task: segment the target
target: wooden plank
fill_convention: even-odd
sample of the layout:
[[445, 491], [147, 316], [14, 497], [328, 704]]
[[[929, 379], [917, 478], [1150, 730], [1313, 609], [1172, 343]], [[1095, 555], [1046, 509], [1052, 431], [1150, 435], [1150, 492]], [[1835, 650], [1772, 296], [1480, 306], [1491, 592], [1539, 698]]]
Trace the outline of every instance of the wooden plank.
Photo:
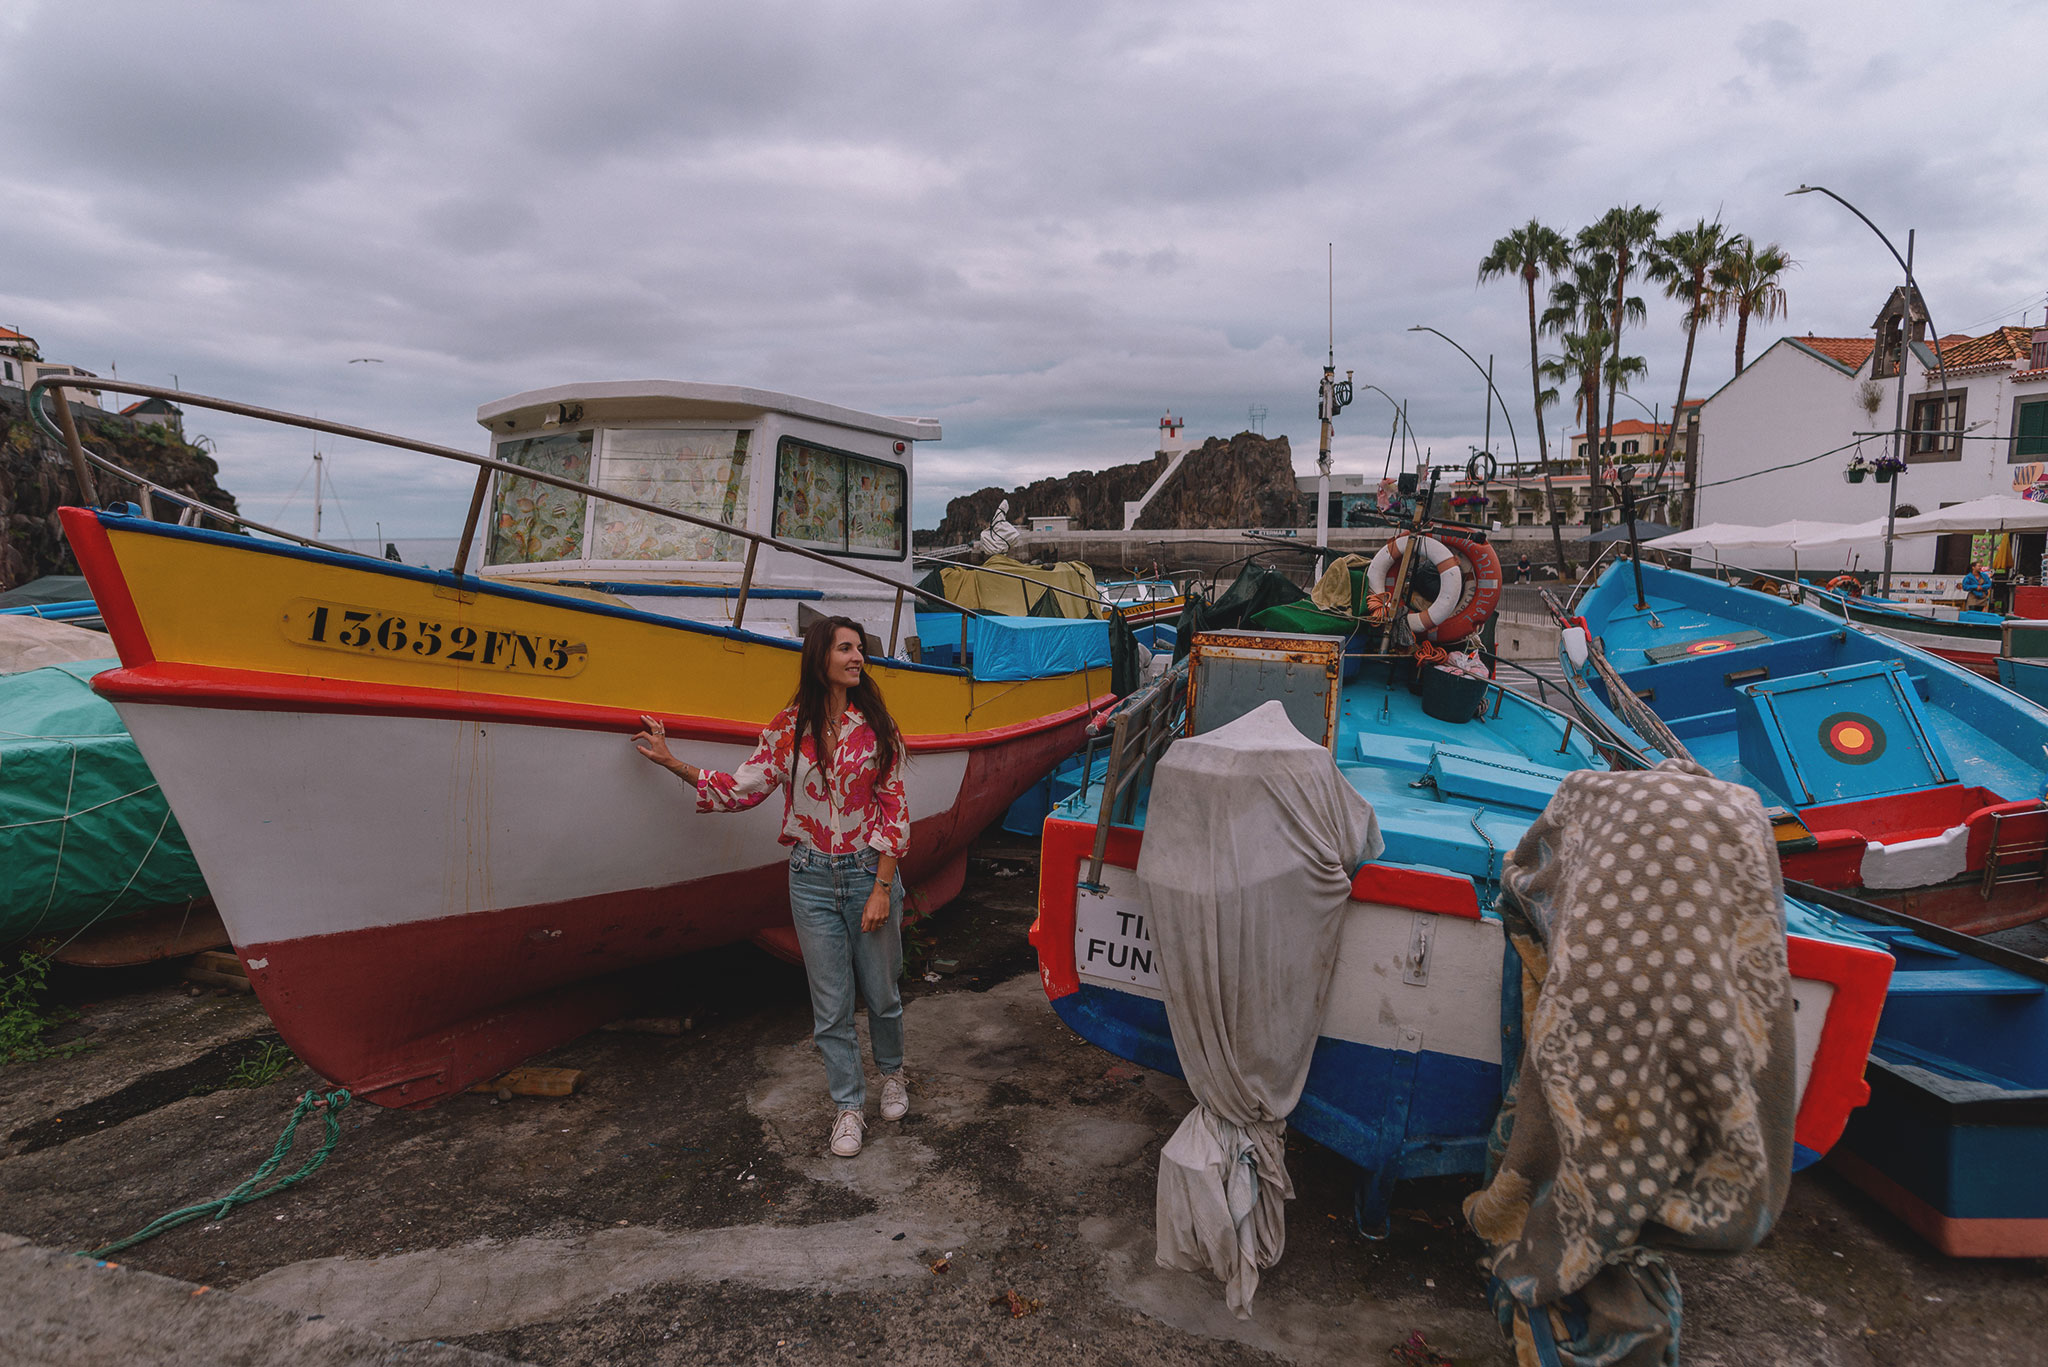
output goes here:
[[101, 968], [130, 966], [170, 958], [181, 958], [201, 951], [226, 948], [231, 941], [210, 899], [200, 897], [191, 904], [151, 908], [90, 929], [59, 948], [53, 957], [59, 962], [78, 967]]
[[518, 1067], [496, 1079], [475, 1084], [468, 1090], [478, 1093], [510, 1092], [515, 1095], [550, 1097], [570, 1096], [583, 1082], [584, 1072], [578, 1069], [535, 1067]]
[[247, 979], [246, 968], [238, 956], [231, 952], [205, 951], [194, 956], [191, 968]]

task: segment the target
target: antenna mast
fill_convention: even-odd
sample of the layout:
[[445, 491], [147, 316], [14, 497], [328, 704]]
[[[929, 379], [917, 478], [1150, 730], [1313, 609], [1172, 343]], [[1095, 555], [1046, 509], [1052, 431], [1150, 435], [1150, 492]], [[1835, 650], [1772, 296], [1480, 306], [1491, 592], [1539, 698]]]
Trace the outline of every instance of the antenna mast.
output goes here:
[[1332, 461], [1332, 423], [1335, 416], [1353, 400], [1352, 372], [1347, 371], [1345, 381], [1336, 382], [1334, 360], [1334, 243], [1327, 244], [1327, 263], [1329, 326], [1329, 348], [1319, 392], [1320, 440], [1318, 463], [1318, 486], [1316, 512], [1316, 544], [1319, 550], [1327, 545], [1329, 490]]

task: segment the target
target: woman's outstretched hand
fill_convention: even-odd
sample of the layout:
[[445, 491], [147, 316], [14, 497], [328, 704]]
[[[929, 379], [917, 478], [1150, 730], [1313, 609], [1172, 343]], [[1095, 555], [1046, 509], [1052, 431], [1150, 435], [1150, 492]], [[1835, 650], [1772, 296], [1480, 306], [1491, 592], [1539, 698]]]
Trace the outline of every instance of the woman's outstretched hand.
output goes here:
[[664, 724], [643, 713], [641, 720], [646, 728], [633, 736], [632, 741], [637, 751], [650, 761], [679, 774], [688, 781], [695, 782], [698, 776], [697, 768], [677, 759], [667, 747]]

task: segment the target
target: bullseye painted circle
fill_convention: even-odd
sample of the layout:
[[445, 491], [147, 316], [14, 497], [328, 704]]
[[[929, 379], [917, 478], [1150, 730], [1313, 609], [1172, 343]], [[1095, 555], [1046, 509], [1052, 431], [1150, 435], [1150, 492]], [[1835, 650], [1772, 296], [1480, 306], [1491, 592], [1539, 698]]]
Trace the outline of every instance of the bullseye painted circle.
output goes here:
[[1862, 764], [1873, 762], [1883, 754], [1886, 744], [1885, 732], [1876, 722], [1864, 714], [1853, 712], [1842, 712], [1831, 715], [1822, 722], [1819, 731], [1820, 742], [1828, 754], [1845, 763]]

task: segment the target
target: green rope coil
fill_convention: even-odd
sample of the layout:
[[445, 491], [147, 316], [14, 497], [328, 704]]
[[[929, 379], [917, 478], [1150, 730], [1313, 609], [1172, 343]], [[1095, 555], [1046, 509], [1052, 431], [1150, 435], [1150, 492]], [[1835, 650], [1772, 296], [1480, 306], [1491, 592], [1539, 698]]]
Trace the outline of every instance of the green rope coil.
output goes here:
[[[234, 1208], [286, 1189], [306, 1179], [322, 1167], [338, 1143], [341, 1134], [338, 1115], [353, 1100], [350, 1092], [343, 1087], [323, 1096], [311, 1089], [303, 1095], [269, 1156], [252, 1177], [222, 1197], [168, 1213], [128, 1237], [79, 1255], [98, 1259], [129, 1248], [174, 1228], [200, 1218], [224, 1219]], [[296, 1130], [309, 1111], [318, 1109], [324, 1117], [326, 1134], [321, 1146], [299, 1169], [260, 1191], [257, 1187], [274, 1172], [293, 1147]]]

